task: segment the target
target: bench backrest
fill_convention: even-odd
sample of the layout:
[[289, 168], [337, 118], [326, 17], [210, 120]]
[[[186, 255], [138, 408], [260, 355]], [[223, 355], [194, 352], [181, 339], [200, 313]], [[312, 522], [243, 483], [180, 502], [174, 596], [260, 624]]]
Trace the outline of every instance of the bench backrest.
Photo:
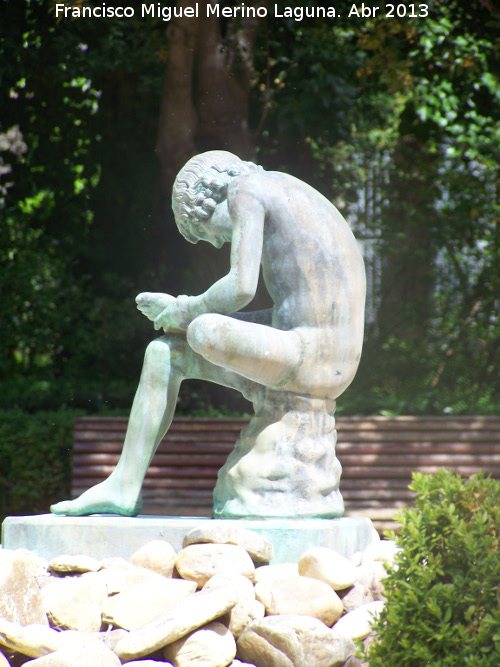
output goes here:
[[[376, 520], [390, 520], [397, 509], [410, 503], [412, 495], [408, 488], [414, 470], [433, 474], [441, 467], [451, 468], [463, 476], [469, 476], [481, 470], [500, 479], [500, 417], [338, 417], [337, 422], [338, 439], [337, 454], [343, 468], [341, 491], [345, 502], [347, 515], [367, 515]], [[155, 514], [210, 516], [213, 490], [218, 472], [232, 449], [240, 431], [249, 420], [243, 419], [176, 418], [154, 457], [143, 486], [143, 513]], [[127, 418], [83, 417], [75, 421], [73, 477], [73, 497], [108, 476], [117, 462], [120, 454], [127, 424]]]

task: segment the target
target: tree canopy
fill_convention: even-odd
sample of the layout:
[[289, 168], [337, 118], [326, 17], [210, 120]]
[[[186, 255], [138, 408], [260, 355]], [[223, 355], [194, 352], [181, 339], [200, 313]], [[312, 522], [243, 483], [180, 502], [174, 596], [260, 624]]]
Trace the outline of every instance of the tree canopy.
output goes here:
[[[188, 247], [174, 226], [169, 203], [172, 180], [179, 168], [194, 152], [223, 147], [272, 169], [283, 169], [313, 184], [337, 205], [369, 251], [370, 313], [361, 367], [352, 386], [339, 401], [340, 411], [364, 413], [490, 413], [500, 408], [499, 352], [500, 250], [500, 8], [497, 0], [435, 0], [421, 5], [404, 2], [384, 6], [376, 17], [348, 17], [349, 3], [343, 3], [336, 18], [274, 16], [274, 3], [261, 3], [268, 16], [226, 18], [206, 15], [207, 2], [199, 2], [199, 17], [141, 16], [137, 2], [133, 18], [79, 18], [56, 16], [56, 3], [77, 9], [92, 5], [87, 0], [59, 3], [48, 0], [5, 0], [0, 6], [0, 291], [0, 383], [0, 407], [51, 408], [66, 404], [91, 410], [129, 406], [137, 379], [145, 343], [155, 334], [135, 309], [134, 296], [143, 290], [197, 293], [226, 270], [227, 255], [201, 246]], [[191, 409], [220, 401], [191, 388], [180, 406]], [[162, 2], [161, 7], [195, 7], [194, 1]], [[301, 7], [299, 2], [277, 3], [282, 15], [284, 6]]]

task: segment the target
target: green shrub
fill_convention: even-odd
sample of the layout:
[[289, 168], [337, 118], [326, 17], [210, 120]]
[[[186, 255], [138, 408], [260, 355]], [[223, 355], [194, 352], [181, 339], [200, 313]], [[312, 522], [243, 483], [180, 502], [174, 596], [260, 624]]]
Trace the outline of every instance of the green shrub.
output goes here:
[[375, 627], [379, 637], [364, 653], [370, 667], [422, 667], [427, 664], [436, 667], [498, 667], [500, 663], [500, 483], [481, 474], [465, 480], [443, 469], [436, 477], [415, 473], [411, 487], [417, 494], [415, 507], [404, 511], [401, 518], [403, 525], [397, 541], [403, 550], [398, 556], [396, 568], [390, 572], [386, 584], [387, 604]]
[[77, 411], [38, 412], [31, 415], [19, 409], [13, 410], [0, 410], [0, 520], [9, 515], [37, 514], [47, 512], [51, 503], [69, 496], [71, 486], [73, 425]]

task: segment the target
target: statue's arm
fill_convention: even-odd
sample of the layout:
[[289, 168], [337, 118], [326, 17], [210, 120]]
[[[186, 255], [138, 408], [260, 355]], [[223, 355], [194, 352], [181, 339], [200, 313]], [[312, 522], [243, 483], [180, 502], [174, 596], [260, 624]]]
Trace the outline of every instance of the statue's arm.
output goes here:
[[244, 192], [238, 194], [228, 203], [228, 210], [233, 229], [231, 244], [231, 264], [229, 273], [211, 286], [204, 294], [199, 297], [207, 308], [206, 312], [216, 312], [226, 314], [233, 314], [250, 303], [254, 297], [257, 290], [262, 253], [264, 222], [265, 213], [262, 204], [250, 195]]
[[236, 194], [228, 204], [228, 211], [233, 229], [231, 244], [231, 262], [230, 271], [201, 295], [190, 297], [181, 295], [155, 319], [155, 329], [163, 328], [167, 330], [185, 330], [192, 320], [199, 315], [207, 312], [226, 314], [232, 314], [249, 304], [255, 295], [257, 289], [262, 252], [265, 212], [262, 204], [248, 193], [243, 192]]

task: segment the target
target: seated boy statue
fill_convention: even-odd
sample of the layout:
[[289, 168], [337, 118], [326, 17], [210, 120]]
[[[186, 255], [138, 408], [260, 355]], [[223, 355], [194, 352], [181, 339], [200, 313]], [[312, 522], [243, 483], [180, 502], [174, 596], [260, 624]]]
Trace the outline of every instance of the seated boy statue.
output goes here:
[[[143, 368], [119, 462], [109, 477], [74, 500], [61, 502], [50, 508], [55, 514], [82, 515], [98, 513], [138, 514], [141, 508], [141, 487], [149, 465], [172, 420], [181, 381], [188, 378], [203, 379], [236, 389], [258, 406], [258, 411], [273, 413], [267, 425], [280, 421], [286, 413], [321, 412], [333, 419], [335, 400], [351, 382], [358, 367], [362, 345], [364, 321], [365, 276], [362, 258], [351, 230], [336, 208], [312, 187], [285, 173], [266, 171], [225, 151], [212, 151], [193, 157], [178, 174], [173, 189], [173, 208], [178, 229], [189, 242], [207, 241], [219, 249], [226, 242], [231, 243], [230, 271], [200, 296], [174, 296], [144, 292], [136, 298], [138, 309], [165, 333], [151, 342], [146, 350]], [[275, 440], [260, 426], [246, 450], [259, 449], [259, 493], [282, 491], [290, 484], [284, 477], [298, 475], [296, 463], [285, 465], [286, 446], [277, 453]], [[257, 289], [260, 268], [274, 307], [268, 311], [238, 312], [252, 301]], [[325, 468], [309, 439], [291, 458], [310, 466], [309, 457]], [[324, 482], [337, 497], [337, 510], [320, 515], [339, 515], [338, 482], [341, 467], [335, 459], [335, 479]], [[315, 472], [303, 487], [290, 489], [307, 499], [311, 496]], [[236, 485], [245, 483], [243, 469], [252, 477], [249, 466], [241, 468]], [[244, 501], [239, 501], [240, 509], [225, 516], [245, 516]], [[273, 486], [277, 469], [283, 469], [279, 489]], [[286, 440], [294, 448], [288, 420]], [[246, 515], [259, 514], [253, 507]], [[276, 510], [280, 514], [299, 509]], [[315, 514], [306, 509], [303, 516]], [[331, 422], [326, 431], [334, 432]], [[318, 492], [327, 497], [324, 487]]]

